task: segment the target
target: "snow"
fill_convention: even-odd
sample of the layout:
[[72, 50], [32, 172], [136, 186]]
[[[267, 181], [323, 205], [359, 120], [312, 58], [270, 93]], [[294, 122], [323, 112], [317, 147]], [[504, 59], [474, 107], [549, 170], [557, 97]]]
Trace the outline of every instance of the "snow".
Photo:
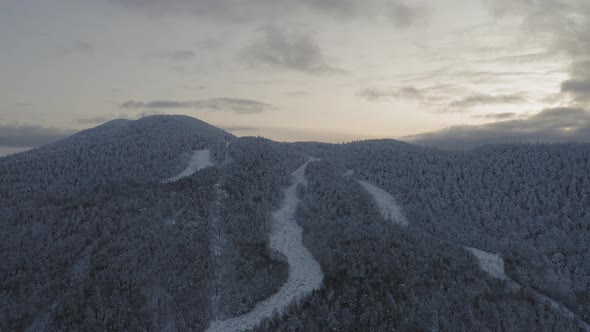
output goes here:
[[468, 251], [472, 253], [477, 259], [482, 270], [487, 273], [494, 278], [506, 280], [508, 279], [504, 269], [504, 262], [502, 258], [497, 254], [490, 253], [482, 250], [470, 247], [465, 247]]
[[[510, 285], [516, 289], [522, 288], [522, 285], [508, 277], [505, 273], [503, 259], [497, 254], [490, 253], [482, 250], [470, 247], [463, 247], [470, 252], [478, 259], [481, 269], [487, 273], [492, 277], [508, 281]], [[530, 288], [530, 291], [539, 303], [547, 303], [556, 311], [568, 319], [577, 320], [579, 327], [584, 331], [590, 332], [590, 324], [580, 319], [578, 319], [576, 314], [568, 308], [562, 304], [535, 290]]]
[[214, 166], [211, 160], [210, 155], [210, 149], [204, 149], [200, 150], [193, 151], [189, 164], [185, 170], [179, 174], [164, 181], [164, 183], [174, 182], [191, 175], [200, 170], [207, 167]]
[[343, 175], [343, 177], [348, 178], [352, 176], [353, 176], [354, 172], [354, 170], [348, 169]]
[[372, 195], [375, 201], [378, 206], [383, 217], [387, 220], [393, 222], [402, 226], [407, 226], [408, 222], [405, 216], [402, 212], [394, 197], [389, 193], [366, 182], [359, 180], [358, 181], [364, 189]]
[[314, 290], [320, 289], [322, 283], [323, 275], [319, 264], [305, 247], [302, 242], [302, 229], [295, 220], [295, 213], [300, 200], [297, 196], [296, 189], [298, 184], [307, 184], [303, 173], [308, 163], [317, 159], [311, 158], [293, 173], [294, 182], [285, 191], [285, 198], [280, 208], [273, 213], [272, 217], [273, 221], [272, 232], [270, 236], [270, 248], [283, 255], [289, 264], [289, 276], [287, 281], [278, 292], [257, 304], [253, 310], [243, 315], [221, 321], [213, 321], [207, 331], [242, 331], [255, 328], [264, 319], [273, 317], [276, 313], [281, 314], [286, 307], [310, 294]]
[[562, 304], [535, 290], [531, 289], [532, 294], [535, 296], [540, 303], [548, 303], [552, 308], [563, 316], [569, 319], [577, 321], [578, 325], [582, 331], [590, 332], [590, 324], [583, 320], [578, 318], [576, 314], [568, 308]]

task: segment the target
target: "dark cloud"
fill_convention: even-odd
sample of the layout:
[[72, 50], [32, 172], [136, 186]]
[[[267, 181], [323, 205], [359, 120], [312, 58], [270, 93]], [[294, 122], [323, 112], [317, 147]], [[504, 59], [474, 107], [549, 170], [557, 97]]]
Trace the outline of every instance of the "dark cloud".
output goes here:
[[[581, 60], [576, 62], [572, 65], [571, 72], [571, 79], [563, 82], [561, 86], [561, 91], [572, 96], [575, 100], [582, 103], [586, 103], [590, 102], [590, 60]], [[588, 51], [590, 52], [590, 48]]]
[[473, 117], [476, 118], [481, 118], [491, 120], [505, 120], [514, 118], [518, 116], [518, 114], [517, 113], [509, 112], [506, 112], [502, 113], [493, 113], [481, 115], [477, 115]]
[[193, 51], [186, 49], [180, 50], [160, 50], [154, 51], [149, 54], [150, 57], [166, 60], [175, 61], [184, 61], [192, 59], [195, 57], [195, 53]]
[[88, 42], [86, 41], [74, 41], [71, 46], [64, 50], [63, 53], [70, 53], [77, 54], [90, 55], [94, 54], [94, 46]]
[[53, 142], [57, 140], [70, 135], [74, 133], [74, 131], [36, 126], [22, 126], [0, 125], [0, 146], [9, 147], [36, 147]]
[[145, 102], [131, 100], [119, 105], [123, 108], [130, 109], [168, 109], [185, 108], [200, 109], [218, 111], [231, 111], [242, 114], [260, 113], [265, 111], [274, 109], [275, 107], [269, 104], [249, 99], [231, 98], [211, 98], [202, 100], [188, 101], [160, 100]]
[[501, 95], [473, 94], [468, 95], [460, 99], [452, 100], [451, 97], [458, 94], [465, 93], [464, 89], [454, 85], [445, 84], [443, 85], [438, 85], [425, 88], [418, 88], [411, 86], [406, 86], [390, 89], [363, 89], [357, 95], [370, 101], [377, 101], [383, 99], [393, 99], [415, 101], [424, 104], [432, 104], [441, 107], [443, 111], [464, 111], [482, 105], [519, 104], [527, 101], [526, 97], [519, 93]]
[[587, 80], [568, 80], [562, 83], [561, 88], [562, 92], [570, 93], [570, 94], [574, 95], [576, 99], [580, 100], [585, 102], [590, 101], [590, 78]]
[[455, 101], [449, 103], [449, 108], [457, 110], [463, 110], [483, 105], [515, 104], [525, 103], [528, 100], [520, 94], [516, 93], [515, 94], [501, 95], [495, 95], [479, 94], [471, 95]]
[[297, 0], [251, 0], [247, 1], [225, 0], [170, 0], [166, 1], [156, 0], [110, 0], [112, 2], [133, 10], [147, 14], [153, 17], [187, 15], [193, 16], [205, 20], [222, 20], [232, 22], [264, 22], [275, 21], [280, 18], [291, 17], [299, 15], [315, 15], [342, 20], [358, 19], [375, 20], [379, 19], [391, 22], [398, 26], [403, 27], [409, 25], [423, 17], [427, 9], [416, 1], [390, 0]]
[[306, 72], [312, 74], [332, 74], [343, 73], [342, 70], [328, 64], [321, 49], [315, 41], [308, 36], [295, 33], [288, 33], [277, 27], [268, 27], [262, 30], [263, 34], [262, 38], [249, 45], [241, 52], [240, 57], [247, 63], [251, 65], [265, 65]]
[[577, 108], [557, 108], [548, 109], [527, 118], [490, 123], [481, 125], [465, 126], [454, 126], [436, 132], [421, 134], [404, 138], [408, 141], [419, 144], [449, 149], [465, 149], [484, 144], [522, 142], [556, 142], [573, 141], [590, 142], [590, 112]]

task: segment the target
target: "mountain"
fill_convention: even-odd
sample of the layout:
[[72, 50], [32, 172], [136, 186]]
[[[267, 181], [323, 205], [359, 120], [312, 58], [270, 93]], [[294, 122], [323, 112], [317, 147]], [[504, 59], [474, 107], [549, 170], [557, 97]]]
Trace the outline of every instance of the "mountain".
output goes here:
[[124, 330], [223, 331], [252, 329], [273, 331], [302, 330], [546, 330], [573, 331], [586, 328], [590, 315], [590, 145], [573, 143], [548, 145], [509, 144], [488, 146], [470, 151], [448, 152], [390, 140], [373, 140], [346, 144], [304, 143], [278, 143], [262, 138], [236, 136], [187, 116], [150, 116], [135, 121], [115, 120], [30, 151], [0, 158], [0, 310], [0, 331]]

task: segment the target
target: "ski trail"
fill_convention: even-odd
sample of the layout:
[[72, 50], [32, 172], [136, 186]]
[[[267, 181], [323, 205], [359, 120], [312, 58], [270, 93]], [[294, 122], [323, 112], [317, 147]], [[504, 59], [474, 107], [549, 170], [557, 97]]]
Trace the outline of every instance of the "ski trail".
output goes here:
[[214, 286], [211, 290], [210, 298], [213, 315], [216, 318], [220, 318], [222, 314], [222, 310], [220, 308], [220, 297], [219, 293], [222, 286], [221, 283], [222, 265], [223, 267], [222, 257], [223, 249], [227, 247], [225, 239], [222, 233], [221, 224], [220, 226], [221, 212], [224, 205], [223, 201], [227, 198], [228, 195], [226, 191], [222, 189], [222, 185], [220, 181], [214, 185], [215, 191], [217, 197], [215, 205], [215, 210], [210, 223], [209, 232], [211, 251], [213, 254], [213, 259], [215, 267], [214, 272], [214, 278], [213, 282]]
[[205, 149], [203, 150], [197, 150], [193, 151], [191, 158], [187, 167], [184, 171], [179, 174], [164, 181], [164, 183], [174, 182], [191, 175], [197, 171], [207, 167], [214, 166], [211, 160], [210, 155], [210, 149]]
[[[521, 284], [507, 276], [504, 270], [504, 260], [497, 254], [490, 253], [482, 250], [470, 247], [463, 247], [477, 258], [481, 269], [492, 277], [498, 279], [507, 280], [511, 286], [517, 289], [524, 288]], [[564, 305], [554, 300], [540, 292], [531, 288], [528, 289], [539, 303], [548, 303], [553, 309], [566, 318], [577, 321], [578, 325], [583, 331], [590, 332], [590, 324], [577, 317], [576, 314]]]
[[510, 279], [505, 273], [504, 266], [504, 262], [502, 258], [497, 254], [493, 254], [476, 248], [468, 247], [464, 247], [476, 257], [482, 270], [487, 273], [494, 278], [506, 280]]
[[295, 220], [295, 213], [300, 200], [297, 196], [296, 189], [298, 184], [306, 184], [304, 173], [307, 163], [318, 160], [312, 157], [293, 173], [294, 182], [285, 190], [285, 198], [280, 208], [272, 213], [273, 223], [271, 236], [269, 248], [284, 255], [289, 265], [289, 276], [287, 281], [276, 294], [258, 303], [253, 310], [243, 315], [221, 321], [213, 321], [206, 331], [242, 331], [255, 328], [264, 319], [273, 317], [276, 313], [280, 314], [289, 305], [303, 298], [314, 290], [319, 289], [324, 278], [319, 264], [305, 247], [302, 242], [302, 229]]
[[394, 197], [389, 193], [366, 182], [359, 180], [358, 181], [361, 185], [374, 199], [378, 206], [383, 217], [387, 220], [402, 226], [407, 226], [408, 222], [405, 216], [402, 212]]

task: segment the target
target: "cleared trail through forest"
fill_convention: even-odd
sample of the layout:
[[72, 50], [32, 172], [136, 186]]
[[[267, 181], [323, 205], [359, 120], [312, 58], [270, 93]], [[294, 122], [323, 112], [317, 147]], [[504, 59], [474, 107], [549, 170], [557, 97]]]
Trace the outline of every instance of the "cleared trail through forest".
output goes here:
[[[505, 280], [515, 289], [520, 289], [524, 287], [521, 284], [507, 276], [504, 270], [504, 260], [497, 254], [490, 253], [479, 249], [468, 247], [463, 247], [473, 254], [477, 259], [482, 270], [494, 278]], [[531, 288], [528, 288], [537, 301], [541, 303], [549, 303], [552, 308], [566, 318], [577, 321], [579, 328], [586, 332], [590, 332], [590, 324], [581, 319], [572, 311], [564, 305], [537, 291]]]
[[[404, 226], [408, 225], [408, 222], [401, 210], [395, 199], [391, 194], [364, 181], [358, 180], [362, 187], [372, 195], [379, 208], [381, 213], [385, 219]], [[494, 278], [505, 280], [515, 289], [524, 288], [521, 284], [506, 275], [504, 267], [504, 260], [500, 255], [491, 253], [472, 247], [462, 246], [477, 258], [480, 268]], [[577, 321], [579, 326], [583, 331], [590, 332], [590, 324], [582, 320], [572, 311], [564, 305], [533, 289], [529, 288], [530, 292], [538, 302], [543, 303], [548, 302], [550, 306], [564, 317]], [[352, 171], [348, 171], [342, 176], [349, 177], [352, 175]]]
[[383, 217], [387, 220], [402, 226], [407, 226], [408, 222], [406, 218], [396, 200], [391, 194], [364, 181], [358, 180], [360, 184], [374, 199]]
[[164, 181], [164, 183], [174, 182], [191, 175], [200, 170], [207, 167], [214, 166], [211, 160], [210, 155], [210, 149], [204, 149], [202, 150], [194, 150], [188, 165], [186, 169], [179, 174]]
[[319, 264], [302, 243], [302, 229], [295, 220], [295, 213], [300, 200], [297, 195], [296, 190], [298, 184], [306, 185], [304, 173], [306, 166], [317, 158], [310, 158], [307, 162], [293, 172], [293, 183], [285, 191], [285, 198], [280, 208], [272, 213], [273, 223], [269, 248], [284, 256], [289, 266], [289, 276], [287, 281], [277, 293], [258, 303], [253, 310], [243, 315], [221, 321], [213, 321], [206, 331], [242, 331], [255, 328], [263, 319], [271, 318], [277, 313], [281, 313], [286, 307], [310, 294], [314, 290], [319, 289], [324, 278]]

